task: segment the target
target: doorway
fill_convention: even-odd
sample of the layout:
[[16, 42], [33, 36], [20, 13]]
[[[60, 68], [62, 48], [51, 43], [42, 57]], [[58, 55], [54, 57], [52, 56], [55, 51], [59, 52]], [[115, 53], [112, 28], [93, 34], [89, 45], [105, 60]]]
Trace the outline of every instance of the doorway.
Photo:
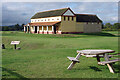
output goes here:
[[54, 26], [54, 34], [56, 34], [56, 26]]
[[27, 25], [25, 28], [25, 32], [27, 32]]
[[35, 33], [37, 33], [37, 26], [35, 26]]

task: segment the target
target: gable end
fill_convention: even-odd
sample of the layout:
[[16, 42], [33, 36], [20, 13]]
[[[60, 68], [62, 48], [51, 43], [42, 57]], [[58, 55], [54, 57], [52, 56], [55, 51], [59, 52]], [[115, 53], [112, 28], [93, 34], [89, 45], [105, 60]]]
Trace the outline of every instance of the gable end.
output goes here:
[[61, 15], [64, 16], [75, 16], [74, 12], [69, 8]]

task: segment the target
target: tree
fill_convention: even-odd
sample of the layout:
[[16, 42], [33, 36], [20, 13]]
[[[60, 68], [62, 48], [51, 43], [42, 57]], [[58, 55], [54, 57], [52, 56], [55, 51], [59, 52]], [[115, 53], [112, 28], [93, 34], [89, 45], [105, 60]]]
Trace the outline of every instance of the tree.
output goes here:
[[24, 28], [24, 25], [26, 24], [22, 24], [21, 26], [21, 30], [25, 29]]
[[17, 23], [14, 27], [16, 31], [17, 29], [17, 32], [20, 28], [20, 25], [18, 24]]
[[116, 30], [120, 29], [120, 23], [114, 23], [113, 28]]
[[112, 25], [110, 23], [106, 23], [104, 27], [107, 28], [111, 28]]
[[2, 31], [9, 31], [9, 27], [7, 26], [3, 26], [2, 29]]
[[102, 22], [102, 29], [104, 29], [104, 24]]
[[15, 31], [15, 28], [13, 27], [9, 27], [9, 31]]

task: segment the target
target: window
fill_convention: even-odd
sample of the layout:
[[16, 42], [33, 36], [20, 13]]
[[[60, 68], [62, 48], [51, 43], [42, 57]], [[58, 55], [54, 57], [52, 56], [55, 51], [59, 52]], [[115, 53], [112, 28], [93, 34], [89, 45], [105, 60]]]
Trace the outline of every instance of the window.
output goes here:
[[46, 22], [46, 19], [45, 20]]
[[65, 15], [64, 17], [64, 22], [65, 20]]
[[99, 22], [96, 23], [99, 24]]
[[39, 20], [38, 21], [39, 23]]
[[35, 21], [36, 23], [36, 20]]
[[50, 19], [47, 20], [50, 21]]
[[72, 20], [73, 22], [74, 18], [72, 15]]
[[85, 23], [88, 24], [88, 23], [89, 22]]
[[53, 18], [52, 20], [54, 20]]
[[43, 21], [42, 19], [41, 21]]
[[59, 20], [59, 18], [56, 19]]
[[68, 20], [69, 22], [69, 18], [70, 18], [68, 15]]

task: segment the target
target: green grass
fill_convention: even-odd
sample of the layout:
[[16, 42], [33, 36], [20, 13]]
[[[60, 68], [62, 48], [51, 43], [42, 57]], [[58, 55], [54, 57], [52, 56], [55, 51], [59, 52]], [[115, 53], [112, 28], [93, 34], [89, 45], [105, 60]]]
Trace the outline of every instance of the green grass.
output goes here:
[[[119, 65], [117, 63], [113, 65], [115, 68], [116, 73], [114, 74], [110, 73], [107, 67], [108, 66], [103, 66], [97, 65], [97, 62], [95, 58], [91, 58], [81, 57], [80, 59], [80, 63], [75, 65], [72, 70], [67, 70], [67, 68], [71, 62], [67, 59], [67, 56], [69, 56], [73, 57], [77, 55], [76, 50], [91, 49], [111, 49], [116, 51], [114, 54], [118, 53], [118, 37], [117, 32], [105, 32], [93, 34], [66, 34], [58, 35], [52, 34], [54, 35], [48, 34], [31, 34], [20, 32], [4, 31], [0, 37], [2, 37], [2, 43], [4, 43], [6, 48], [7, 49], [2, 50], [2, 66], [3, 70], [2, 77], [5, 78], [117, 78], [118, 76], [119, 69], [118, 68]], [[21, 50], [13, 50], [13, 45], [10, 45], [10, 42], [15, 40], [19, 40], [22, 42], [18, 45], [16, 46], [21, 47]]]

